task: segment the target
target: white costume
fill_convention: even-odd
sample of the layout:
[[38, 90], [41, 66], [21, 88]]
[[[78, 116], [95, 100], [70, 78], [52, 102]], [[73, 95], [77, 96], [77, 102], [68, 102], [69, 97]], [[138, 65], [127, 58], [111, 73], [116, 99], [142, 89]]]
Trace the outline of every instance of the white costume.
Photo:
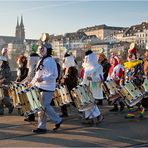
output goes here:
[[64, 68], [62, 69], [67, 68], [74, 66], [76, 66], [75, 60], [73, 56], [71, 55], [64, 57], [64, 61], [62, 67]]
[[[84, 75], [83, 81], [82, 83], [87, 85], [88, 86], [89, 86], [94, 98], [97, 99], [103, 99], [103, 93], [101, 85], [101, 76], [103, 79], [103, 68], [99, 63], [98, 65], [98, 60], [96, 55], [93, 53], [90, 54], [86, 56], [85, 57], [83, 65], [85, 70]], [[92, 79], [93, 80], [88, 80], [87, 77], [91, 77]]]
[[35, 74], [35, 69], [40, 57], [35, 53], [31, 54], [28, 58], [28, 66], [29, 70], [28, 73], [29, 78], [33, 78]]
[[[89, 53], [91, 54], [85, 56], [83, 65], [84, 69], [84, 77], [82, 83], [83, 84], [85, 84], [90, 87], [90, 89], [94, 98], [97, 99], [103, 99], [103, 92], [101, 86], [101, 76], [103, 79], [103, 69], [101, 65], [99, 63], [98, 65], [98, 60], [96, 54], [92, 53]], [[100, 115], [101, 114], [99, 109], [95, 104], [94, 107], [92, 109], [85, 111], [85, 118], [90, 118], [88, 119], [94, 118]], [[90, 79], [92, 80], [88, 80], [88, 77], [92, 78]]]

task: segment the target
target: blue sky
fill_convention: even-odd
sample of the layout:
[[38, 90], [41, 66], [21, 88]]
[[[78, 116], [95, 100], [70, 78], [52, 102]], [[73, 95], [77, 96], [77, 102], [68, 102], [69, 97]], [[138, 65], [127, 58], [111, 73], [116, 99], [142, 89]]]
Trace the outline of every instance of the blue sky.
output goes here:
[[111, 26], [127, 27], [136, 24], [138, 24], [144, 21], [148, 20], [148, 1], [87, 1], [83, 0], [79, 1], [39, 1], [28, 1], [30, 0], [22, 1], [0, 1], [0, 35], [14, 36], [16, 24], [17, 16], [18, 16], [20, 20], [21, 15], [23, 15], [24, 22], [26, 35], [26, 38], [37, 39], [39, 38], [42, 32], [48, 32], [49, 34], [53, 34], [58, 35], [63, 34], [67, 32], [74, 32], [81, 28], [87, 27], [104, 24]]

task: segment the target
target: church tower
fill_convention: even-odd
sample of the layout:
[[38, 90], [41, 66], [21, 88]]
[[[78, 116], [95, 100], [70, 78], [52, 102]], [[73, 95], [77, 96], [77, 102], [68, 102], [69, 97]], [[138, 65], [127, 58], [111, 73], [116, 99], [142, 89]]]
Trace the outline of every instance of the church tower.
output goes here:
[[17, 16], [17, 22], [15, 34], [16, 38], [18, 42], [22, 42], [23, 44], [25, 37], [25, 31], [23, 21], [23, 16], [21, 16], [21, 20], [19, 25], [19, 20]]

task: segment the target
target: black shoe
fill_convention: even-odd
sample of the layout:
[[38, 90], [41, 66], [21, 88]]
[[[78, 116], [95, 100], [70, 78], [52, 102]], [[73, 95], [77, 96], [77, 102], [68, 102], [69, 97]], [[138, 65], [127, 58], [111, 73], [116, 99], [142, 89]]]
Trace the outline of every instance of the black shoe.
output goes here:
[[59, 116], [61, 117], [68, 117], [68, 114], [63, 114], [61, 115]]
[[63, 121], [59, 122], [61, 123], [55, 124], [55, 128], [53, 128], [53, 131], [55, 131], [60, 128], [61, 125]]
[[32, 122], [30, 121], [34, 122], [35, 120], [35, 115], [33, 114], [29, 114], [27, 118], [24, 119], [24, 121], [25, 121]]
[[93, 119], [87, 119], [87, 118], [81, 122], [83, 123], [81, 124], [93, 124]]
[[97, 118], [97, 119], [99, 123], [103, 121], [104, 117], [103, 115], [99, 115]]
[[36, 120], [34, 119], [25, 118], [24, 121], [33, 122]]
[[121, 106], [120, 109], [120, 111], [123, 111], [124, 110], [124, 106]]
[[120, 111], [123, 111], [125, 106], [123, 102], [118, 103], [120, 104]]
[[14, 107], [13, 105], [10, 109], [9, 107], [9, 113], [10, 115], [13, 111]]
[[118, 110], [118, 108], [114, 108], [108, 111], [114, 112], [117, 112]]
[[46, 129], [42, 129], [38, 128], [34, 130], [31, 131], [37, 134], [43, 134], [47, 132], [47, 130]]

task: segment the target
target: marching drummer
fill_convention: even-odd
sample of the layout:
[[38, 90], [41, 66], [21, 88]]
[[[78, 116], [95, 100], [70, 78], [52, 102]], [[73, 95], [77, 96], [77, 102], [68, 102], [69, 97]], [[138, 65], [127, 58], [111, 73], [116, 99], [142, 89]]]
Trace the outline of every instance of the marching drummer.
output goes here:
[[41, 58], [38, 63], [37, 66], [35, 74], [35, 76], [32, 80], [30, 85], [32, 85], [38, 87], [41, 93], [41, 100], [44, 110], [38, 113], [38, 128], [34, 130], [33, 131], [33, 132], [38, 134], [47, 132], [46, 123], [47, 125], [47, 116], [49, 116], [51, 120], [55, 123], [55, 127], [52, 129], [55, 131], [60, 128], [60, 126], [62, 122], [62, 117], [61, 119], [50, 104], [52, 100], [56, 85], [56, 78], [58, 77], [58, 73], [56, 63], [54, 59], [53, 57], [52, 59], [52, 48], [51, 44], [45, 41], [38, 47], [38, 53]]
[[[95, 100], [99, 99], [103, 99], [103, 91], [101, 86], [101, 82], [103, 77], [103, 70], [102, 66], [98, 63], [97, 55], [90, 50], [89, 50], [85, 52], [85, 56], [83, 64], [84, 70], [84, 76], [82, 82], [82, 84], [86, 84], [90, 89]], [[88, 123], [92, 121], [96, 118], [99, 121], [97, 122], [101, 122], [103, 119], [103, 117], [97, 105], [94, 104], [93, 108], [85, 111], [85, 115], [86, 123], [88, 122]]]
[[[68, 90], [70, 94], [71, 99], [74, 100], [72, 99], [71, 90], [78, 85], [78, 71], [76, 67], [76, 63], [75, 59], [73, 55], [68, 53], [67, 51], [64, 56], [63, 65], [62, 63], [63, 71], [63, 75], [61, 79], [61, 84], [66, 85]], [[68, 114], [67, 105], [65, 104], [61, 106], [61, 110], [62, 112], [61, 117], [68, 117]]]
[[[143, 61], [138, 59], [138, 55], [136, 45], [133, 43], [131, 43], [128, 52], [127, 62], [124, 63], [125, 73], [125, 77], [126, 81], [131, 81], [138, 87], [140, 87], [143, 83], [143, 78], [144, 72], [143, 65]], [[134, 118], [137, 110], [135, 112], [135, 108], [139, 107], [138, 108], [138, 109], [140, 112], [140, 113], [139, 117], [142, 118], [144, 114], [144, 108], [141, 103], [142, 102], [138, 102], [135, 106], [131, 107], [129, 107], [129, 110], [126, 116], [124, 117], [127, 118]]]
[[[119, 85], [123, 78], [124, 74], [124, 68], [122, 64], [120, 64], [120, 61], [117, 55], [116, 55], [114, 50], [112, 48], [110, 52], [111, 52], [110, 62], [111, 66], [109, 70], [107, 80], [110, 80], [108, 81], [112, 80], [118, 85]], [[113, 111], [115, 112], [119, 110], [118, 107], [118, 102], [120, 106], [120, 111], [123, 111], [125, 105], [124, 104], [121, 98], [119, 98], [114, 102], [113, 106], [114, 104], [114, 108], [113, 108], [109, 111]]]
[[7, 50], [8, 49], [4, 48], [2, 50], [2, 56], [0, 56], [0, 86], [2, 90], [3, 88], [4, 97], [3, 95], [0, 101], [0, 115], [3, 115], [4, 113], [4, 104], [9, 110], [9, 114], [11, 114], [14, 108], [13, 104], [11, 103], [10, 98], [8, 94], [8, 88], [2, 85], [9, 85], [11, 80], [11, 72], [7, 58]]

